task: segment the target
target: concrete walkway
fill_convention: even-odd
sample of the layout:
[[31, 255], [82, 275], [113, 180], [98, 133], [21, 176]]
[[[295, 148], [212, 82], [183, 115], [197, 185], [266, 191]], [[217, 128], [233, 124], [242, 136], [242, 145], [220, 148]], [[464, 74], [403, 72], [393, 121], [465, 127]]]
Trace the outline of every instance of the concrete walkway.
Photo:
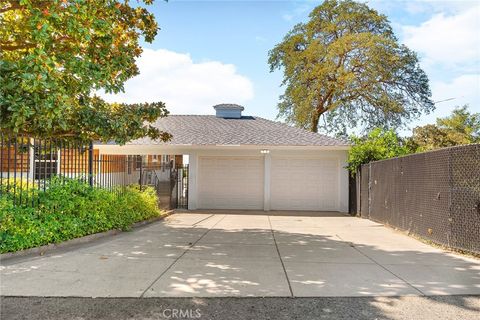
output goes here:
[[149, 226], [76, 248], [41, 257], [4, 260], [0, 267], [0, 294], [6, 296], [149, 297], [213, 297], [232, 296], [319, 297], [459, 295], [480, 295], [480, 260], [450, 253], [424, 244], [414, 239], [370, 221], [334, 213], [301, 213], [295, 212], [266, 215], [262, 212], [236, 212], [208, 211], [192, 213], [178, 213]]

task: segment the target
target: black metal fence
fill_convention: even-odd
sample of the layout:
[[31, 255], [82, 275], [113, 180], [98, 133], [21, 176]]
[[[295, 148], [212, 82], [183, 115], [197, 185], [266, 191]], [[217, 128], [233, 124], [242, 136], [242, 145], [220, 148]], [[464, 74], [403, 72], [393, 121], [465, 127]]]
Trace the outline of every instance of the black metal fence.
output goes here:
[[[139, 184], [141, 189], [143, 185], [151, 185], [155, 187], [160, 198], [162, 205], [166, 203], [168, 208], [175, 208], [179, 206], [186, 208], [187, 204], [188, 166], [181, 166], [173, 167], [168, 164], [154, 164], [144, 161], [148, 158], [137, 155], [116, 155], [102, 154], [91, 144], [72, 140], [54, 139], [37, 139], [21, 136], [7, 136], [0, 133], [0, 196], [9, 196], [13, 201], [15, 205], [24, 205], [35, 206], [39, 204], [38, 193], [46, 190], [53, 183], [64, 183], [70, 179], [78, 180], [93, 187], [106, 189], [118, 195], [122, 194], [130, 184]], [[168, 187], [168, 199], [164, 197], [164, 186]], [[173, 191], [173, 187], [182, 189]], [[167, 175], [163, 174], [168, 170]]]
[[480, 254], [480, 144], [469, 145], [449, 148], [371, 163], [363, 166], [357, 176], [357, 213], [366, 218], [393, 226], [446, 246]]

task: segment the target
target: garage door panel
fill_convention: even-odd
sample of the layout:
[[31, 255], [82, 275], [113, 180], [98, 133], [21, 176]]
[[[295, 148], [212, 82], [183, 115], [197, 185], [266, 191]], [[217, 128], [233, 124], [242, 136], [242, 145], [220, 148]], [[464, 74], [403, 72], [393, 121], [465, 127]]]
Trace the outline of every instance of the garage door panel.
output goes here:
[[276, 210], [318, 210], [322, 211], [334, 210], [338, 210], [338, 189], [339, 165], [337, 159], [323, 158], [318, 158], [278, 157], [272, 157], [271, 192], [271, 209]]
[[[271, 168], [271, 209], [276, 210], [338, 210], [338, 190], [340, 166], [337, 158], [272, 157]], [[264, 185], [263, 181], [264, 173], [263, 157], [209, 157], [199, 157], [198, 196], [198, 207], [206, 209], [263, 209], [263, 203]]]
[[263, 159], [260, 157], [223, 157], [199, 157], [199, 164], [198, 207], [205, 209], [263, 209], [263, 179], [264, 175], [263, 166]]

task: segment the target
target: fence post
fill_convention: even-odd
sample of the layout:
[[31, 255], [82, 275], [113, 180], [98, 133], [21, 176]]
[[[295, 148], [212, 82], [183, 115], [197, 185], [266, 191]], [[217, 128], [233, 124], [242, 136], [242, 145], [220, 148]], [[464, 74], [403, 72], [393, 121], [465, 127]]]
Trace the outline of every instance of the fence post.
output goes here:
[[369, 163], [368, 166], [368, 219], [370, 219], [371, 215], [371, 198], [372, 192], [371, 194], [372, 183], [371, 178], [372, 174], [372, 170], [371, 163]]
[[89, 150], [88, 157], [89, 155], [88, 166], [88, 178], [89, 184], [92, 188], [93, 186], [93, 143], [94, 142], [90, 141], [89, 146]]
[[356, 210], [355, 215], [357, 216], [361, 216], [362, 218], [361, 205], [361, 166], [356, 170], [355, 179], [355, 184]]
[[139, 185], [140, 191], [142, 191], [143, 175], [143, 159], [141, 155], [140, 158], [141, 156], [140, 160], [141, 158], [140, 165], [140, 178]]

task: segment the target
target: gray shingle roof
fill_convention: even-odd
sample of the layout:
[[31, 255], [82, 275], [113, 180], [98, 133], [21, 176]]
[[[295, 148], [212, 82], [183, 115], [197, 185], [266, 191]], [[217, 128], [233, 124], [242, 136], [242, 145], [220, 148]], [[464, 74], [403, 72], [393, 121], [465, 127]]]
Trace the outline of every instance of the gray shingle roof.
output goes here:
[[[244, 116], [239, 119], [230, 119], [218, 118], [213, 115], [170, 115], [155, 122], [154, 126], [163, 131], [169, 132], [173, 137], [166, 145], [245, 145], [300, 146], [348, 146], [347, 142], [342, 140], [333, 138], [320, 134], [293, 127], [286, 124], [257, 117]], [[127, 144], [165, 144], [161, 141], [153, 141], [148, 138], [144, 138], [133, 141]]]

